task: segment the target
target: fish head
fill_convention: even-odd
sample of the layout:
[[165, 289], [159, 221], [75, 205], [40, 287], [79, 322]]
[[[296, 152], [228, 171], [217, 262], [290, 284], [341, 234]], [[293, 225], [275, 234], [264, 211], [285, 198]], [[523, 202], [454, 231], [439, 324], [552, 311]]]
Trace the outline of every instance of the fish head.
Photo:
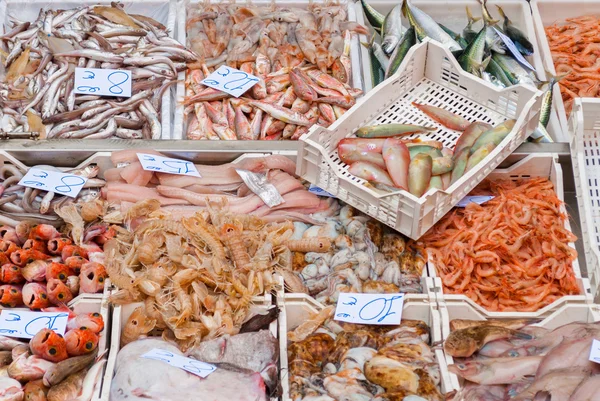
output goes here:
[[42, 329], [36, 334], [30, 342], [30, 348], [33, 354], [45, 360], [53, 362], [59, 362], [68, 358], [65, 339], [61, 335], [50, 329]]
[[60, 237], [60, 233], [56, 229], [56, 228], [51, 225], [47, 224], [39, 224], [34, 226], [33, 226], [29, 233], [29, 239], [40, 240], [49, 240], [55, 238]]
[[72, 242], [69, 238], [55, 238], [48, 241], [47, 246], [48, 251], [52, 254], [60, 254], [65, 246], [68, 245], [72, 244]]
[[476, 361], [470, 361], [466, 362], [453, 364], [448, 366], [448, 370], [453, 373], [461, 377], [466, 378], [472, 377], [480, 374], [482, 369], [482, 365]]
[[68, 331], [65, 335], [66, 350], [69, 356], [77, 356], [86, 354], [94, 351], [97, 347], [99, 339], [98, 335], [88, 328], [80, 328]]
[[94, 262], [88, 262], [82, 266], [81, 272], [79, 276], [79, 283], [81, 292], [90, 293], [96, 293], [103, 290], [104, 286], [105, 280], [108, 276], [105, 268], [102, 264]]
[[69, 268], [72, 273], [76, 274], [80, 274], [81, 268], [84, 264], [88, 262], [87, 259], [84, 258], [80, 256], [72, 256], [64, 260], [64, 264]]
[[20, 267], [11, 263], [7, 263], [2, 265], [0, 269], [0, 280], [5, 283], [16, 284], [23, 283], [25, 280], [22, 274]]
[[22, 292], [23, 296], [23, 303], [31, 309], [39, 309], [47, 307], [50, 305], [49, 299], [47, 293], [46, 286], [42, 284], [36, 283], [28, 283], [24, 285]]
[[473, 338], [466, 335], [455, 335], [448, 338], [444, 344], [444, 350], [450, 355], [454, 357], [468, 357], [478, 350], [478, 346], [477, 341]]
[[61, 253], [61, 256], [63, 260], [65, 260], [72, 256], [79, 256], [83, 258], [88, 258], [88, 254], [86, 250], [81, 247], [74, 245], [66, 245], [63, 249]]
[[46, 275], [45, 273], [46, 280], [57, 279], [66, 282], [68, 276], [72, 274], [72, 272], [65, 264], [53, 262], [46, 266]]
[[73, 295], [68, 286], [62, 281], [58, 279], [50, 279], [47, 283], [47, 291], [49, 300], [55, 305], [59, 305], [67, 303], [73, 299]]
[[22, 305], [23, 301], [22, 292], [22, 288], [17, 286], [9, 284], [0, 286], [0, 305], [7, 307], [16, 307]]
[[88, 313], [86, 314], [78, 315], [76, 319], [77, 324], [83, 329], [87, 328], [96, 333], [98, 333], [102, 331], [104, 327], [104, 323], [102, 315], [99, 313]]
[[22, 276], [29, 282], [34, 281], [43, 281], [46, 277], [46, 271], [49, 264], [46, 260], [36, 260], [30, 263], [29, 263], [21, 269]]

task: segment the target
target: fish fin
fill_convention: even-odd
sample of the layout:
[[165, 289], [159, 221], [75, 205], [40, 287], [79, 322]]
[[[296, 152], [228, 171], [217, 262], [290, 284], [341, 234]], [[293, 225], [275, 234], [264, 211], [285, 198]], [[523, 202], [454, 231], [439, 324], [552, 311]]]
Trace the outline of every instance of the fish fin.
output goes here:
[[528, 340], [532, 340], [534, 338], [532, 335], [518, 331], [514, 330], [512, 333], [512, 337], [520, 339]]

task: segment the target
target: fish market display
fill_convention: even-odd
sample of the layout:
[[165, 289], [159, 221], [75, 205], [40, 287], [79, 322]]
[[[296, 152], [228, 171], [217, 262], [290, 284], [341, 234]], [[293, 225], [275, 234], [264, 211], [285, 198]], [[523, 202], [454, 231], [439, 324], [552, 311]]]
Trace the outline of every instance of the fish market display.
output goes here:
[[182, 355], [181, 351], [170, 342], [154, 337], [139, 339], [124, 346], [117, 356], [115, 373], [111, 386], [111, 401], [127, 400], [184, 401], [194, 400], [203, 401], [221, 400], [258, 401], [267, 401], [269, 393], [265, 390], [275, 388], [277, 383], [278, 341], [266, 330], [255, 332], [228, 336], [205, 342], [190, 351], [187, 356], [198, 360], [216, 365], [217, 369], [204, 379], [159, 360], [144, 358], [140, 356], [156, 348], [178, 355]]
[[579, 401], [599, 399], [600, 369], [599, 365], [588, 360], [592, 342], [600, 333], [600, 325], [596, 323], [570, 323], [551, 330], [531, 325], [534, 321], [521, 320], [513, 321], [470, 321], [462, 320], [461, 324], [468, 324], [468, 328], [453, 329], [443, 346], [448, 355], [468, 359], [456, 359], [448, 368], [451, 372], [465, 379], [465, 384], [453, 399], [458, 401], [481, 400], [497, 401], [510, 400], [520, 401], [544, 399]]
[[[199, 61], [191, 65], [186, 77], [185, 117], [188, 139], [227, 140], [259, 140], [297, 139], [315, 124], [328, 126], [352, 107], [362, 91], [351, 86], [350, 44], [354, 33], [367, 33], [366, 28], [347, 20], [346, 6], [335, 3], [311, 3], [304, 8], [270, 5], [266, 6], [199, 3], [188, 9], [187, 32], [188, 44], [199, 56]], [[222, 65], [227, 65], [257, 77], [261, 80], [237, 100], [226, 93], [203, 85], [201, 81]]]
[[325, 252], [318, 249], [305, 249], [293, 253], [293, 269], [299, 273], [308, 293], [324, 304], [336, 304], [340, 292], [373, 293], [423, 293], [420, 280], [426, 261], [425, 251], [416, 243], [389, 229], [382, 224], [358, 212], [349, 206], [343, 206], [337, 216], [325, 220], [324, 224], [309, 226], [300, 222], [295, 223], [294, 239], [301, 238], [306, 242], [315, 237], [328, 238], [331, 242], [331, 248]]
[[[98, 225], [88, 227], [84, 232], [82, 220], [81, 230], [65, 228], [63, 234], [50, 225], [44, 224], [33, 225], [27, 222], [21, 222], [14, 228], [7, 226], [0, 227], [0, 306], [12, 308], [26, 306], [31, 309], [42, 309], [53, 305], [60, 306], [69, 302], [78, 294], [103, 292], [107, 273], [102, 263], [104, 256], [101, 246], [109, 235], [105, 226]], [[64, 213], [66, 218], [71, 208], [66, 206], [59, 214]]]
[[0, 337], [0, 369], [3, 373], [0, 382], [0, 399], [10, 401], [24, 400], [57, 401], [74, 400], [89, 401], [98, 382], [106, 360], [99, 356], [97, 348], [100, 334], [104, 328], [104, 322], [100, 313], [84, 313], [76, 314], [66, 307], [49, 308], [53, 311], [64, 311], [69, 313], [66, 334], [62, 336], [49, 329], [42, 329], [27, 343], [7, 337]]
[[[37, 189], [17, 185], [26, 173], [19, 170], [16, 166], [6, 163], [0, 167], [0, 224], [13, 227], [17, 226], [20, 221], [28, 221], [33, 220], [59, 227], [63, 222], [56, 212], [58, 208], [73, 203], [73, 198], [52, 192], [47, 192]], [[64, 172], [88, 178], [76, 199], [83, 202], [95, 199], [99, 196], [99, 188], [105, 185], [105, 181], [97, 177], [100, 168], [93, 163], [83, 168], [68, 170]], [[32, 166], [49, 171], [61, 171], [53, 166]]]
[[421, 240], [443, 283], [444, 292], [448, 294], [463, 294], [489, 311], [535, 311], [566, 295], [575, 295], [580, 293], [572, 264], [578, 253], [568, 244], [576, 240], [576, 236], [564, 227], [567, 216], [560, 210], [562, 203], [557, 197], [551, 182], [543, 177], [517, 180], [501, 180], [484, 182], [472, 194], [476, 195], [491, 194], [494, 198], [481, 205], [470, 203], [464, 208], [456, 208], [439, 221]]
[[578, 97], [599, 97], [600, 82], [598, 72], [600, 68], [597, 61], [600, 50], [596, 40], [594, 39], [598, 32], [598, 26], [600, 19], [594, 15], [586, 15], [569, 19], [546, 27], [545, 30], [556, 72], [562, 78], [559, 83], [567, 117], [570, 115], [574, 99]]
[[403, 320], [399, 326], [377, 326], [361, 325], [339, 322], [329, 319], [333, 313], [333, 306], [323, 310], [303, 323], [294, 330], [288, 333], [288, 361], [289, 365], [290, 399], [294, 401], [309, 400], [334, 401], [352, 400], [359, 401], [425, 400], [432, 401], [440, 401], [444, 399], [439, 390], [440, 371], [432, 350], [429, 345], [429, 328], [424, 322], [415, 320]]
[[359, 128], [355, 135], [359, 138], [343, 138], [337, 146], [339, 159], [349, 165], [348, 172], [367, 181], [370, 186], [386, 192], [404, 190], [419, 198], [431, 189], [446, 190], [484, 159], [508, 136], [515, 124], [515, 119], [508, 120], [494, 127], [482, 122], [470, 122], [462, 117], [439, 107], [412, 102], [413, 106], [430, 118], [447, 128], [463, 132], [456, 142], [453, 150], [445, 147], [441, 142], [421, 136], [417, 139], [401, 139], [400, 137], [417, 133], [421, 134], [436, 130], [437, 128], [403, 124], [382, 124]]
[[[228, 211], [234, 214], [247, 214], [269, 221], [299, 220], [314, 223], [313, 214], [330, 215], [336, 212], [340, 206], [332, 199], [322, 199], [306, 190], [302, 183], [294, 177], [296, 166], [288, 157], [276, 155], [247, 159], [237, 163], [230, 163], [217, 166], [195, 165], [201, 177], [185, 176], [143, 170], [136, 153], [161, 154], [151, 150], [127, 150], [112, 153], [111, 160], [117, 168], [107, 170], [104, 175], [108, 184], [102, 189], [103, 198], [116, 205], [120, 204], [122, 214], [135, 202], [143, 200], [158, 204], [163, 212], [167, 212], [174, 218], [194, 216], [196, 212], [207, 210], [208, 204], [221, 203], [227, 205]], [[267, 206], [260, 196], [251, 191], [236, 170], [236, 168], [266, 175], [266, 180], [275, 187], [284, 202], [273, 207]]]
[[[494, 19], [487, 8], [486, 1], [481, 1], [483, 17], [474, 17], [467, 5], [465, 15], [468, 23], [461, 32], [454, 32], [436, 21], [423, 11], [406, 0], [396, 6], [385, 16], [370, 6], [366, 0], [361, 0], [363, 11], [370, 24], [375, 31], [368, 46], [371, 63], [371, 76], [374, 87], [397, 71], [410, 48], [426, 38], [431, 38], [443, 44], [455, 55], [460, 65], [464, 70], [500, 87], [507, 87], [520, 83], [536, 86], [538, 82], [535, 72], [520, 64], [500, 37], [498, 31], [504, 34], [522, 55], [529, 56], [534, 52], [533, 46], [524, 33], [515, 26], [499, 5], [497, 7], [500, 18]], [[481, 27], [475, 28], [480, 19], [483, 23]]]
[[[149, 17], [127, 13], [121, 3], [113, 2], [111, 6], [91, 5], [62, 10], [41, 9], [36, 21], [23, 21], [13, 18], [5, 33], [0, 39], [6, 72], [0, 93], [2, 108], [2, 130], [13, 133], [26, 132], [37, 132], [42, 139], [96, 139], [113, 138], [136, 139], [160, 139], [162, 134], [161, 117], [162, 97], [176, 81], [178, 72], [186, 70], [186, 63], [198, 59], [195, 54], [170, 37], [166, 27]], [[130, 70], [132, 75], [131, 98], [118, 97], [124, 90], [120, 85], [125, 83], [113, 77], [111, 92], [117, 94], [115, 98], [93, 95], [100, 88], [91, 88], [88, 94], [74, 94], [74, 75], [76, 67]]]

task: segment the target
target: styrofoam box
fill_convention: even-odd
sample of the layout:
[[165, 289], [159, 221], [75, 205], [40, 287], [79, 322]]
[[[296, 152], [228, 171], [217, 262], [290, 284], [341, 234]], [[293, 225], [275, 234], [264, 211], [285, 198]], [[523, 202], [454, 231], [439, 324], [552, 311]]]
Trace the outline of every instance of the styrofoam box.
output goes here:
[[[185, 95], [185, 71], [179, 74], [179, 81], [177, 85], [177, 100], [175, 110], [175, 122], [174, 126], [173, 139], [187, 139], [187, 119], [183, 116], [184, 107], [182, 103]], [[350, 55], [352, 68], [351, 81], [352, 86], [364, 90], [362, 79], [362, 71], [360, 61], [360, 50], [359, 35], [353, 35]], [[189, 7], [199, 7], [203, 0], [187, 0], [178, 2], [178, 15], [177, 38], [180, 43], [187, 45], [187, 32], [186, 28], [187, 18], [187, 11]], [[317, 4], [326, 3], [326, 0], [316, 0], [311, 2], [299, 0], [277, 0], [276, 4], [269, 0], [254, 0], [251, 4], [258, 6], [264, 6], [274, 4], [280, 7], [294, 7], [306, 9], [311, 4]], [[348, 20], [352, 21], [356, 21], [355, 9], [352, 5], [348, 6], [348, 0], [341, 0], [340, 3], [346, 6]], [[222, 0], [213, 0], [211, 4], [228, 3]], [[239, 2], [240, 6], [245, 3]]]
[[[111, 0], [29, 0], [25, 1], [13, 0], [0, 0], [0, 16], [2, 19], [0, 30], [3, 33], [10, 30], [9, 26], [10, 17], [13, 17], [20, 21], [35, 21], [41, 9], [44, 8], [56, 10], [61, 9], [69, 9], [83, 6], [104, 5], [111, 5]], [[128, 0], [123, 2], [126, 12], [143, 15], [154, 19], [167, 27], [170, 36], [174, 37], [176, 14], [175, 8], [176, 6], [175, 0]], [[161, 139], [171, 139], [171, 118], [173, 111], [174, 89], [171, 88], [164, 93], [162, 100], [161, 119], [162, 132]]]
[[[542, 321], [533, 325], [546, 328], [552, 330], [564, 325], [576, 322], [581, 322], [590, 323], [600, 321], [600, 313], [598, 305], [581, 304], [565, 304], [551, 313], [543, 317]], [[442, 335], [445, 342], [450, 333], [450, 321], [455, 319], [486, 320], [490, 317], [482, 315], [470, 305], [459, 301], [449, 301], [442, 304], [438, 305], [439, 312], [441, 316], [442, 330]], [[454, 390], [458, 390], [462, 387], [461, 380], [453, 373], [449, 372], [449, 376]], [[445, 353], [446, 362], [446, 366], [450, 365], [454, 363], [454, 358]], [[505, 318], [510, 319], [507, 315]]]
[[[544, 69], [554, 75], [556, 75], [556, 71], [554, 65], [548, 41], [545, 32], [544, 27], [567, 20], [565, 19], [586, 15], [594, 15], [600, 13], [600, 3], [583, 0], [532, 0], [530, 3], [539, 47], [541, 54]], [[565, 142], [569, 142], [568, 133], [568, 117], [566, 113], [559, 86], [556, 84], [553, 99], [553, 105], [556, 111], [560, 124], [565, 135]]]
[[569, 132], [571, 136], [571, 154], [578, 204], [588, 277], [595, 301], [600, 294], [599, 290], [600, 272], [600, 141], [600, 99], [584, 98], [575, 99], [572, 113], [569, 119]]
[[[110, 389], [116, 366], [117, 355], [121, 348], [120, 343], [121, 332], [132, 312], [139, 306], [143, 306], [142, 302], [128, 304], [114, 307], [113, 309], [111, 325], [111, 340], [108, 361], [102, 383], [101, 394], [98, 399], [102, 401], [110, 401]], [[263, 313], [272, 307], [273, 301], [271, 294], [265, 294], [264, 296], [258, 297], [254, 297], [250, 309], [250, 314]], [[273, 336], [277, 338], [279, 333], [277, 326], [277, 320], [271, 323], [269, 329]], [[276, 399], [271, 399], [271, 401], [276, 401]]]
[[[289, 394], [288, 358], [287, 351], [287, 332], [294, 329], [313, 315], [325, 307], [307, 294], [286, 294], [284, 298], [278, 297], [278, 305], [283, 309], [279, 317], [280, 343], [280, 357], [281, 365], [280, 376], [283, 392], [282, 401], [291, 401]], [[441, 320], [435, 304], [423, 299], [415, 299], [411, 294], [407, 294], [404, 301], [402, 318], [421, 320], [430, 326], [430, 335], [432, 347], [441, 344], [442, 339], [440, 330]], [[432, 348], [440, 368], [441, 375], [440, 386], [443, 394], [453, 390], [443, 351], [438, 348]]]
[[[398, 72], [359, 100], [356, 105], [328, 128], [312, 127], [308, 134], [301, 136], [296, 174], [329, 192], [341, 200], [413, 239], [418, 239], [522, 143], [538, 125], [541, 92], [527, 86], [517, 85], [501, 90], [463, 71], [454, 58], [441, 44], [428, 39], [411, 49]], [[490, 155], [446, 190], [431, 189], [419, 199], [405, 190], [391, 193], [371, 189], [363, 185], [366, 181], [349, 174], [347, 165], [338, 158], [337, 146], [341, 139], [354, 136], [356, 130], [364, 125], [395, 123], [415, 124], [439, 127], [437, 131], [424, 135], [412, 135], [411, 138], [436, 139], [452, 149], [461, 133], [446, 128], [435, 122], [411, 105], [413, 101], [441, 107], [474, 121], [484, 121], [494, 125], [509, 119], [516, 119], [516, 124], [503, 142], [492, 151]]]
[[[500, 5], [513, 24], [525, 34], [534, 47], [534, 55], [526, 57], [535, 70], [539, 80], [544, 81], [546, 78], [541, 55], [536, 38], [536, 33], [530, 9], [527, 2], [520, 0], [498, 0], [486, 2], [488, 9], [494, 18], [501, 21], [497, 25], [502, 26], [503, 22], [495, 5]], [[467, 24], [466, 6], [468, 6], [474, 16], [481, 17], [481, 4], [476, 0], [412, 0], [411, 3], [429, 15], [437, 22], [447, 27], [460, 35]], [[553, 108], [547, 129], [552, 138], [558, 142], [564, 142], [568, 140], [555, 110]], [[361, 61], [363, 72], [363, 80], [366, 91], [370, 91], [373, 86], [368, 48], [361, 46]], [[397, 3], [384, 0], [367, 1], [373, 7], [385, 16]], [[357, 22], [369, 27], [360, 2], [355, 2]], [[480, 21], [474, 24], [474, 32], [482, 28], [482, 22]], [[361, 42], [368, 42], [369, 38], [361, 35]], [[407, 20], [403, 17], [403, 26], [408, 26]]]
[[[436, 290], [442, 293], [442, 301], [464, 302], [485, 317], [492, 318], [510, 317], [515, 318], [538, 318], [547, 315], [564, 304], [577, 303], [584, 304], [592, 302], [592, 297], [589, 280], [582, 277], [578, 261], [575, 259], [572, 264], [573, 269], [581, 294], [566, 296], [535, 312], [496, 312], [488, 311], [465, 295], [453, 294], [443, 294], [443, 288], [441, 280], [437, 275], [435, 264], [430, 258], [428, 262], [429, 275], [436, 278], [435, 283]], [[553, 185], [557, 196], [560, 200], [564, 200], [562, 170], [555, 154], [534, 154], [528, 156], [519, 162], [508, 168], [495, 170], [488, 178], [492, 180], [497, 179], [517, 179], [535, 177], [549, 177]], [[558, 209], [562, 214], [567, 214], [564, 204]], [[565, 229], [571, 230], [568, 219], [565, 219]], [[574, 243], [569, 243], [569, 246], [575, 249]]]

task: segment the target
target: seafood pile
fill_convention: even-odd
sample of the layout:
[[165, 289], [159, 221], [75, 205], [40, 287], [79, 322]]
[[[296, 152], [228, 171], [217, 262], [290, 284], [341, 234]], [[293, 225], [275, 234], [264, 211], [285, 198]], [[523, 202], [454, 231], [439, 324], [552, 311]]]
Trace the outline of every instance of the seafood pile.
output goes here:
[[[73, 198], [50, 192], [18, 185], [25, 174], [15, 166], [7, 163], [0, 167], [0, 224], [15, 227], [20, 221], [33, 220], [59, 227], [63, 222], [56, 213], [56, 209], [74, 202]], [[105, 185], [105, 181], [97, 177], [99, 170], [98, 166], [92, 163], [84, 168], [67, 170], [66, 172], [88, 178], [76, 199], [83, 202], [93, 200], [99, 196], [99, 188]], [[33, 168], [38, 167], [48, 171], [61, 171], [53, 166], [33, 166]]]
[[66, 333], [64, 337], [49, 329], [40, 330], [28, 344], [8, 337], [0, 337], [0, 370], [4, 371], [0, 383], [0, 398], [4, 400], [37, 400], [60, 401], [75, 399], [89, 401], [101, 376], [106, 360], [99, 356], [97, 348], [100, 333], [104, 328], [103, 317], [97, 313], [76, 314], [67, 308], [49, 308], [53, 311], [69, 311], [69, 317]]
[[106, 238], [106, 232], [93, 227], [85, 232], [85, 237], [76, 239], [72, 231], [62, 234], [52, 226], [44, 224], [32, 225], [23, 221], [14, 228], [6, 226], [0, 227], [0, 306], [13, 308], [25, 305], [31, 309], [43, 309], [52, 305], [60, 306], [69, 302], [80, 293], [95, 293], [103, 291], [107, 273], [102, 263], [103, 253], [100, 246]]
[[[247, 5], [243, 6], [200, 3], [192, 9], [188, 9], [187, 32], [188, 44], [199, 56], [199, 61], [190, 67], [186, 76], [185, 116], [188, 139], [228, 140], [264, 140], [297, 139], [314, 124], [328, 126], [355, 104], [355, 100], [363, 92], [350, 86], [352, 74], [350, 56], [350, 47], [353, 34], [367, 32], [365, 28], [354, 22], [348, 22], [345, 5], [310, 3], [307, 8]], [[261, 80], [238, 99], [218, 90], [203, 85], [201, 81], [222, 65], [227, 65], [257, 77]]]
[[[140, 200], [156, 201], [163, 211], [175, 218], [194, 216], [196, 212], [205, 211], [210, 203], [220, 203], [225, 205], [232, 214], [247, 214], [269, 221], [297, 220], [315, 223], [311, 215], [317, 214], [326, 216], [336, 212], [339, 207], [333, 199], [322, 199], [306, 190], [303, 184], [294, 177], [296, 166], [288, 157], [276, 155], [246, 159], [238, 163], [230, 163], [218, 166], [195, 165], [201, 177], [176, 175], [143, 170], [136, 153], [161, 154], [150, 150], [126, 150], [112, 153], [111, 160], [116, 167], [105, 172], [107, 184], [102, 190], [103, 198], [114, 204], [120, 204], [123, 213], [134, 203]], [[266, 175], [266, 180], [274, 185], [285, 202], [273, 207], [268, 207], [263, 200], [249, 189], [235, 169], [242, 169]]]
[[218, 368], [204, 379], [161, 361], [140, 357], [153, 349], [161, 349], [179, 356], [184, 354], [172, 343], [156, 337], [143, 338], [125, 345], [117, 355], [115, 375], [111, 384], [110, 401], [133, 400], [160, 400], [183, 401], [189, 400], [208, 401], [217, 400], [266, 401], [270, 392], [277, 387], [279, 348], [277, 340], [268, 330], [239, 334], [204, 342], [188, 352], [186, 356], [208, 363], [215, 364]]
[[[2, 130], [14, 133], [36, 132], [43, 139], [97, 139], [112, 138], [137, 139], [160, 139], [162, 135], [161, 116], [162, 97], [176, 81], [178, 72], [186, 70], [186, 63], [198, 59], [195, 54], [170, 37], [166, 27], [149, 17], [127, 13], [121, 3], [113, 2], [111, 6], [92, 5], [63, 10], [41, 9], [36, 21], [28, 22], [12, 18], [10, 30], [0, 38], [3, 60], [6, 72], [0, 91], [0, 103], [2, 107]], [[75, 95], [74, 74], [76, 67], [130, 70], [132, 75], [131, 98], [109, 98], [93, 95], [99, 88], [90, 88], [89, 94]], [[111, 92], [117, 95], [124, 92], [120, 81], [115, 79]]]
[[442, 108], [413, 102], [413, 106], [432, 119], [447, 128], [463, 132], [456, 142], [453, 151], [445, 147], [438, 141], [423, 141], [422, 138], [403, 140], [398, 137], [437, 130], [438, 128], [404, 124], [384, 124], [362, 127], [355, 133], [358, 138], [345, 138], [338, 143], [338, 154], [341, 160], [349, 165], [348, 172], [357, 177], [367, 180], [372, 187], [388, 192], [394, 192], [403, 189], [420, 198], [430, 189], [446, 190], [465, 174], [483, 160], [508, 136], [515, 124], [515, 119], [508, 120], [494, 127], [484, 122], [470, 122], [464, 118]]
[[460, 358], [448, 367], [451, 372], [465, 379], [465, 385], [453, 399], [459, 401], [478, 400], [501, 401], [508, 399], [518, 401], [544, 399], [578, 401], [599, 399], [600, 371], [598, 364], [589, 360], [590, 350], [594, 338], [600, 336], [600, 325], [596, 323], [570, 323], [552, 330], [530, 325], [533, 322], [526, 320], [497, 320], [483, 321], [455, 320], [450, 322], [452, 331], [443, 346], [447, 354]]
[[440, 371], [432, 350], [429, 345], [430, 339], [429, 327], [424, 322], [416, 320], [403, 320], [399, 326], [382, 326], [360, 325], [334, 321], [331, 317], [335, 308], [331, 306], [322, 310], [288, 334], [288, 355], [290, 390], [289, 398], [294, 401], [311, 400], [334, 401], [338, 400], [375, 401], [408, 400], [421, 401], [440, 401], [444, 399], [439, 390]]
[[486, 181], [473, 191], [473, 195], [493, 195], [494, 198], [481, 205], [470, 203], [464, 208], [456, 208], [444, 217], [420, 239], [440, 277], [446, 294], [464, 294], [489, 311], [535, 311], [566, 295], [580, 294], [572, 263], [577, 259], [577, 252], [568, 244], [576, 240], [576, 236], [565, 228], [566, 215], [561, 211], [562, 202], [556, 195], [551, 182], [545, 178], [530, 178], [532, 179]]
[[324, 224], [310, 226], [296, 221], [293, 239], [321, 237], [331, 240], [330, 250], [318, 249], [305, 249], [301, 252], [297, 251], [293, 253], [293, 269], [298, 272], [306, 288], [305, 292], [315, 297], [317, 301], [327, 305], [336, 303], [340, 292], [373, 293], [422, 293], [421, 278], [426, 261], [425, 251], [415, 241], [409, 240], [378, 222], [358, 212], [347, 204], [341, 208], [339, 215], [326, 219]]
[[594, 38], [598, 31], [599, 17], [594, 15], [587, 15], [570, 19], [545, 27], [545, 30], [556, 72], [561, 78], [559, 83], [567, 117], [570, 115], [574, 99], [578, 97], [599, 97], [600, 86], [598, 73], [600, 68], [597, 61], [600, 50], [597, 42]]

